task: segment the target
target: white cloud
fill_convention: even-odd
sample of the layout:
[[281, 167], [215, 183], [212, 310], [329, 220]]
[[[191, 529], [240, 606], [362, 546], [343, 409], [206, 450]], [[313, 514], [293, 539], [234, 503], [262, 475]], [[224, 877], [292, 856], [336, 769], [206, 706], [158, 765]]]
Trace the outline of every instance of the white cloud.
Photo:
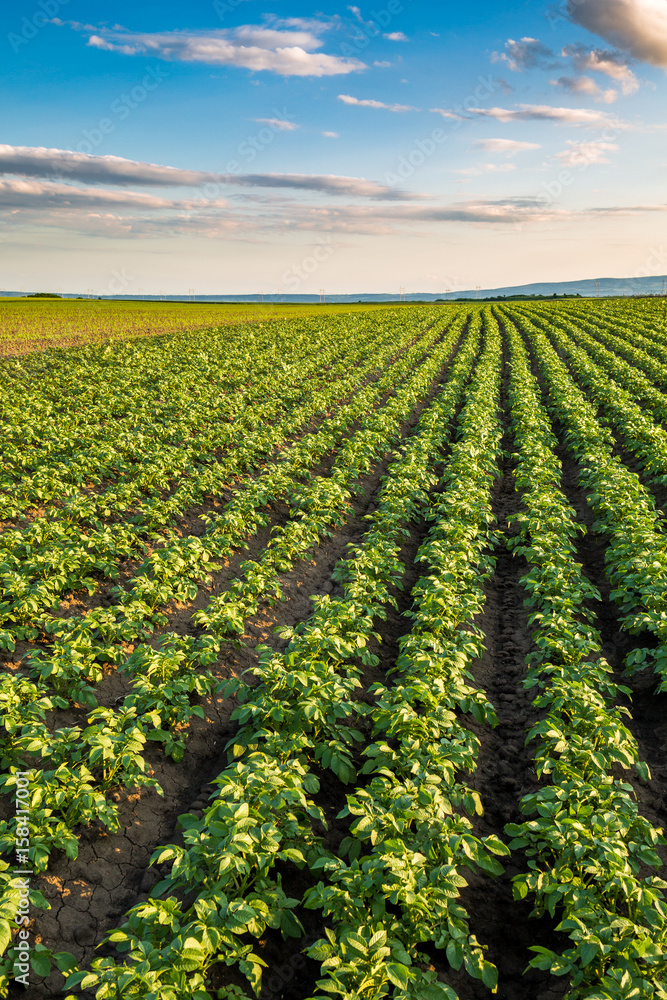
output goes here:
[[338, 95], [338, 99], [348, 105], [367, 107], [377, 109], [383, 109], [398, 113], [418, 110], [417, 108], [410, 106], [398, 104], [387, 104], [383, 102], [371, 99], [358, 99], [349, 95]]
[[435, 107], [428, 110], [432, 113], [436, 113], [447, 119], [462, 120], [462, 116], [458, 113], [446, 109], [440, 108]]
[[[142, 193], [127, 191], [116, 191], [99, 188], [79, 188], [71, 185], [48, 181], [29, 180], [14, 178], [0, 178], [0, 205], [7, 207], [48, 207], [52, 208], [101, 207], [121, 206], [131, 208], [158, 210], [165, 209], [191, 210], [199, 207], [204, 203], [200, 200], [173, 200]], [[210, 207], [223, 208], [229, 203], [221, 198], [206, 204]]]
[[597, 164], [606, 164], [611, 162], [607, 156], [609, 152], [617, 151], [619, 147], [613, 143], [602, 141], [591, 141], [591, 142], [568, 140], [567, 149], [557, 154], [556, 158], [566, 166], [581, 167]]
[[537, 150], [541, 148], [541, 145], [537, 143], [499, 138], [497, 139], [488, 139], [480, 140], [474, 143], [475, 148], [488, 152], [492, 152], [503, 153], [507, 155], [512, 156], [522, 152]]
[[376, 61], [372, 64], [376, 67], [383, 68], [387, 68], [392, 66], [391, 62], [387, 61]]
[[[73, 181], [86, 184], [97, 183], [125, 186], [159, 186], [163, 187], [217, 185], [263, 188], [279, 188], [349, 196], [357, 196], [392, 200], [404, 198], [411, 200], [419, 196], [403, 194], [391, 188], [366, 179], [333, 175], [286, 174], [228, 174], [183, 169], [136, 161], [114, 156], [99, 156], [55, 149], [0, 145], [0, 174]], [[80, 189], [63, 185], [76, 198]]]
[[[88, 45], [102, 50], [130, 55], [146, 55], [165, 60], [187, 62], [218, 66], [233, 66], [255, 71], [268, 71], [284, 76], [311, 76], [318, 77], [349, 74], [367, 67], [360, 60], [312, 51], [321, 47], [323, 43], [319, 35], [327, 25], [291, 19], [287, 23], [295, 25], [299, 30], [278, 30], [272, 27], [246, 25], [235, 28], [204, 32], [174, 31], [152, 33], [132, 32], [120, 28], [98, 29], [88, 37]], [[91, 26], [78, 26], [80, 30], [88, 31]]]
[[629, 95], [635, 93], [639, 88], [639, 83], [633, 72], [627, 64], [627, 59], [620, 53], [613, 50], [592, 49], [580, 44], [572, 44], [562, 49], [562, 56], [570, 59], [578, 73], [597, 72], [604, 74], [620, 83], [624, 94]]
[[535, 201], [509, 200], [502, 201], [470, 201], [460, 204], [427, 207], [376, 207], [346, 206], [335, 209], [306, 207], [293, 218], [294, 229], [368, 234], [373, 235], [387, 235], [419, 224], [424, 225], [455, 223], [479, 226], [504, 226], [520, 223], [539, 223], [568, 217], [568, 212], [550, 207], [546, 208]]
[[253, 120], [257, 122], [257, 123], [266, 124], [279, 131], [290, 131], [298, 129], [300, 126], [295, 123], [283, 119], [273, 118], [257, 118]]
[[506, 61], [511, 70], [517, 72], [533, 69], [553, 69], [557, 64], [554, 60], [554, 52], [539, 40], [529, 37], [524, 37], [519, 41], [508, 39], [505, 46], [505, 52], [500, 54], [493, 52], [492, 61]]
[[569, 12], [571, 20], [638, 59], [667, 69], [667, 3], [663, 0], [577, 0], [577, 4], [571, 4]]
[[478, 108], [470, 109], [469, 114], [492, 118], [505, 123], [517, 121], [550, 121], [569, 125], [584, 126], [609, 126], [617, 128], [624, 127], [623, 123], [613, 118], [605, 112], [587, 109], [577, 109], [537, 105], [521, 104], [512, 109], [497, 107], [488, 109]]
[[610, 104], [616, 101], [618, 97], [618, 91], [612, 88], [602, 90], [591, 77], [584, 75], [575, 77], [563, 76], [557, 79], [553, 79], [549, 81], [551, 85], [559, 87], [568, 93], [578, 95], [584, 95], [593, 97], [595, 101]]
[[361, 178], [333, 175], [277, 174], [262, 174], [258, 175], [233, 175], [229, 178], [228, 183], [244, 186], [293, 189], [321, 193], [374, 198], [385, 200], [420, 200], [426, 196], [396, 191], [392, 188]]
[[54, 148], [0, 145], [0, 173], [32, 177], [52, 178], [87, 183], [104, 183], [117, 185], [182, 186], [195, 186], [220, 176], [206, 172], [187, 170], [132, 160], [110, 155], [93, 155]]
[[403, 32], [397, 31], [395, 32], [387, 33], [383, 35], [384, 38], [393, 41], [401, 41], [405, 42], [409, 40]]
[[324, 137], [331, 138], [339, 138], [339, 133], [338, 133], [334, 131], [323, 131], [322, 134]]

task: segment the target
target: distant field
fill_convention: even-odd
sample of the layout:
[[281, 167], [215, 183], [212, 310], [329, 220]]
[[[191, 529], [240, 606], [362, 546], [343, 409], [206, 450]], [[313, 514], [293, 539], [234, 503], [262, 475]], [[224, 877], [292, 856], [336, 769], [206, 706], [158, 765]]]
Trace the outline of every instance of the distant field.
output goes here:
[[0, 300], [0, 356], [14, 356], [41, 349], [75, 346], [115, 339], [176, 333], [183, 331], [267, 320], [301, 318], [380, 309], [391, 307], [385, 304], [306, 305], [290, 303], [231, 303], [211, 304], [168, 302], [9, 298]]

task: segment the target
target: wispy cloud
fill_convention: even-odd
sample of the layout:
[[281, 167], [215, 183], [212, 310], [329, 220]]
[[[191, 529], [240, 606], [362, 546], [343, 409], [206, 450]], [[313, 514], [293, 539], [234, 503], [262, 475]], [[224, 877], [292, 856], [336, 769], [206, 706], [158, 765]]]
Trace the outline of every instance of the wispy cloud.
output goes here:
[[461, 120], [463, 116], [457, 112], [450, 110], [442, 108], [435, 107], [429, 109], [429, 113], [435, 113], [447, 119], [457, 120]]
[[550, 80], [550, 84], [564, 90], [568, 93], [576, 95], [584, 95], [592, 97], [596, 102], [600, 102], [608, 104], [614, 103], [618, 97], [618, 91], [613, 88], [602, 90], [591, 77], [584, 75], [574, 77], [562, 76], [559, 78]]
[[537, 150], [541, 148], [541, 144], [530, 142], [499, 138], [491, 138], [476, 141], [473, 145], [476, 148], [486, 152], [502, 153], [507, 155], [512, 156], [522, 152]]
[[[119, 186], [197, 187], [208, 184], [261, 188], [277, 188], [390, 200], [413, 199], [420, 196], [407, 194], [381, 184], [361, 178], [331, 175], [285, 174], [274, 173], [258, 174], [232, 174], [190, 170], [136, 161], [114, 156], [99, 156], [55, 149], [0, 145], [0, 174], [65, 180], [87, 184], [104, 183]], [[66, 186], [68, 191], [78, 191], [75, 187]]]
[[612, 126], [618, 128], [625, 127], [623, 123], [604, 112], [590, 109], [583, 109], [556, 107], [545, 105], [521, 104], [512, 109], [497, 107], [488, 109], [480, 108], [471, 108], [468, 114], [495, 119], [504, 123], [528, 121], [549, 121], [562, 124], [581, 126]]
[[505, 52], [501, 53], [493, 52], [492, 61], [505, 61], [511, 70], [517, 72], [533, 69], [553, 69], [558, 65], [553, 51], [539, 40], [529, 37], [524, 37], [519, 41], [510, 38], [505, 45]]
[[255, 118], [254, 121], [261, 124], [265, 124], [279, 131], [292, 131], [297, 129], [301, 126], [293, 122], [288, 121], [284, 119], [272, 118]]
[[[12, 178], [0, 178], [0, 205], [5, 207], [96, 208], [108, 208], [119, 206], [130, 208], [157, 210], [192, 210], [202, 206], [203, 201], [194, 199], [168, 199], [140, 192], [110, 190], [99, 188], [82, 188], [56, 182], [31, 180]], [[216, 199], [212, 204], [217, 208], [225, 208], [229, 203], [223, 199]]]
[[207, 172], [188, 170], [132, 160], [111, 155], [94, 155], [53, 148], [0, 145], [0, 173], [32, 177], [57, 178], [86, 183], [105, 183], [124, 186], [196, 186], [208, 181], [219, 180], [221, 175]]
[[667, 3], [663, 0], [577, 0], [576, 4], [569, 5], [569, 15], [572, 21], [640, 60], [667, 69]]
[[328, 26], [321, 22], [290, 19], [287, 24], [294, 26], [295, 30], [263, 26], [246, 25], [231, 29], [202, 31], [135, 32], [119, 28], [95, 28], [70, 22], [70, 26], [89, 34], [88, 45], [101, 50], [132, 56], [150, 56], [169, 61], [177, 61], [219, 66], [233, 66], [254, 71], [265, 71], [284, 76], [308, 76], [317, 77], [343, 75], [366, 68], [365, 64], [356, 58], [331, 55], [315, 51], [324, 45], [320, 36]]
[[420, 110], [414, 107], [400, 104], [389, 104], [373, 99], [361, 99], [348, 95], [338, 95], [339, 100], [348, 105], [367, 107], [375, 109], [382, 109], [397, 113]]
[[567, 149], [557, 154], [556, 158], [563, 164], [567, 166], [576, 167], [598, 164], [606, 164], [611, 162], [607, 156], [609, 152], [617, 151], [619, 147], [613, 143], [602, 141], [591, 141], [591, 142], [568, 140]]
[[398, 191], [379, 183], [360, 178], [337, 175], [271, 174], [258, 174], [256, 175], [232, 175], [227, 178], [228, 183], [244, 186], [291, 189], [329, 194], [353, 196], [392, 201], [409, 200], [421, 200], [429, 196]]
[[627, 62], [627, 58], [617, 51], [605, 49], [592, 49], [580, 44], [572, 44], [563, 48], [562, 55], [571, 60], [578, 73], [597, 72], [604, 74], [620, 83], [624, 94], [629, 95], [635, 93], [639, 88], [639, 82]]

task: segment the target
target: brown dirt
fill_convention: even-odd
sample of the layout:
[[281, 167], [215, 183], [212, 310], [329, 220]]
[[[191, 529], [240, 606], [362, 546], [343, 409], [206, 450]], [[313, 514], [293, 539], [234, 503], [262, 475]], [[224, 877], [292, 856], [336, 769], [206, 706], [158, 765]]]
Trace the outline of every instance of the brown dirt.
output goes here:
[[[506, 426], [501, 446], [503, 453], [500, 476], [493, 490], [493, 509], [503, 541], [496, 547], [496, 571], [486, 587], [486, 606], [476, 623], [485, 635], [485, 652], [473, 668], [474, 681], [486, 694], [496, 710], [498, 725], [494, 730], [467, 716], [464, 724], [481, 740], [476, 771], [464, 779], [480, 794], [485, 814], [473, 821], [476, 836], [496, 835], [506, 842], [505, 824], [523, 821], [519, 806], [521, 798], [539, 786], [532, 762], [531, 746], [525, 744], [525, 732], [539, 717], [531, 704], [535, 693], [523, 690], [522, 682], [526, 673], [525, 658], [531, 648], [531, 636], [520, 578], [529, 570], [524, 558], [513, 557], [504, 542], [517, 532], [506, 519], [521, 508], [521, 500], [516, 491], [512, 463], [507, 454], [514, 448], [508, 426], [507, 384], [509, 376], [505, 357], [502, 397]], [[512, 877], [528, 870], [525, 857], [517, 851], [504, 863], [504, 874], [494, 880], [471, 870], [461, 900], [470, 916], [470, 928], [480, 942], [488, 945], [488, 957], [499, 969], [498, 1000], [558, 1000], [565, 991], [566, 983], [538, 970], [525, 971], [532, 956], [531, 944], [556, 949], [562, 946], [562, 937], [554, 931], [555, 921], [531, 918], [531, 903], [513, 900]], [[443, 979], [457, 991], [460, 1000], [489, 1000], [489, 991], [480, 981], [474, 980], [463, 970], [457, 973], [448, 968], [445, 956], [440, 957]]]

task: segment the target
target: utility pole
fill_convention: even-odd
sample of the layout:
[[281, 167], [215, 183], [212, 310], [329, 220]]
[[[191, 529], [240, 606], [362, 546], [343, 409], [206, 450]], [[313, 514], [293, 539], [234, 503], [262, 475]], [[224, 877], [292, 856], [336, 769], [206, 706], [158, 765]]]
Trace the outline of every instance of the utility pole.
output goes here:
[[667, 295], [667, 277], [663, 277], [663, 280], [662, 295], [665, 296]]
[[399, 301], [404, 301], [405, 299], [406, 291], [405, 286], [400, 286], [399, 289]]
[[595, 285], [596, 287], [596, 297], [600, 297], [600, 281], [596, 281]]
[[319, 299], [320, 303], [325, 303], [325, 289], [320, 287], [319, 292]]
[[481, 286], [476, 286], [476, 293], [475, 298], [477, 299], [481, 299]]
[[194, 289], [190, 288], [189, 290], [188, 288], [188, 301], [194, 301], [195, 296]]

